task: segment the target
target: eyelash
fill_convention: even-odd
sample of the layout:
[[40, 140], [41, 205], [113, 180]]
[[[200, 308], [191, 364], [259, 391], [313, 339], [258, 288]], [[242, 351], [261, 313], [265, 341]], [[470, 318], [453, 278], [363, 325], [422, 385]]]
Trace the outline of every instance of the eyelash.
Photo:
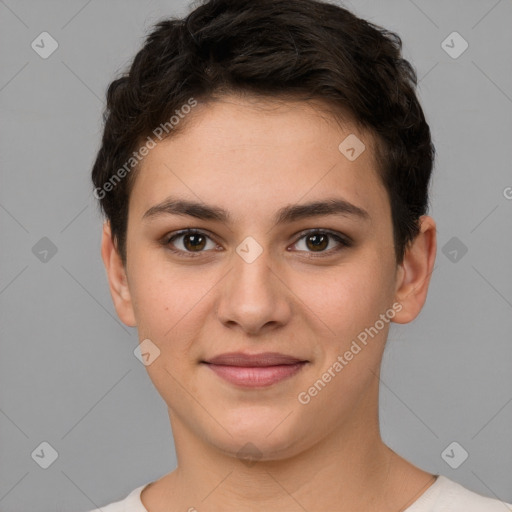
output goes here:
[[[347, 237], [328, 230], [316, 229], [311, 229], [299, 233], [299, 236], [293, 245], [297, 244], [302, 239], [309, 235], [323, 234], [328, 236], [338, 242], [342, 246], [326, 251], [322, 251], [317, 254], [309, 252], [306, 258], [320, 258], [330, 256], [334, 253], [337, 253], [343, 249], [352, 246], [352, 241]], [[205, 251], [191, 252], [172, 248], [171, 242], [183, 236], [197, 234], [205, 236], [211, 240], [214, 241], [206, 232], [192, 228], [188, 228], [168, 235], [162, 240], [162, 244], [170, 251], [181, 256], [192, 258], [200, 257]]]

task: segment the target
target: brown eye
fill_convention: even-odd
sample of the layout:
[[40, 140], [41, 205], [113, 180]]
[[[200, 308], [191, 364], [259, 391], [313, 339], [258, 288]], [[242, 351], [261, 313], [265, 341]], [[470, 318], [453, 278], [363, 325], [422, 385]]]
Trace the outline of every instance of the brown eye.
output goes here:
[[[213, 249], [217, 246], [208, 235], [200, 231], [186, 230], [177, 233], [167, 238], [164, 243], [172, 252], [186, 256], [199, 256], [208, 249]], [[209, 240], [211, 244], [209, 248], [207, 245]]]
[[[323, 230], [311, 230], [302, 234], [302, 235], [294, 245], [304, 244], [305, 248], [299, 248], [298, 251], [303, 252], [309, 257], [318, 257], [329, 256], [351, 246], [352, 244], [351, 240], [343, 235]], [[210, 250], [216, 250], [216, 244], [209, 235], [201, 231], [197, 231], [192, 229], [188, 229], [167, 236], [161, 243], [165, 246], [172, 252], [180, 256], [189, 257], [198, 257]], [[334, 240], [334, 247], [327, 249]], [[208, 241], [211, 245], [208, 248]]]
[[324, 234], [319, 234], [315, 233], [307, 236], [306, 239], [306, 245], [314, 251], [323, 250], [328, 246], [329, 242], [329, 237]]
[[183, 235], [185, 249], [193, 251], [196, 250], [200, 250], [204, 248], [206, 239], [203, 235], [194, 233], [192, 234]]
[[[328, 256], [352, 245], [350, 239], [346, 238], [340, 234], [337, 234], [322, 230], [316, 230], [303, 233], [303, 234], [294, 245], [298, 246], [299, 252], [304, 252], [309, 256], [313, 257], [317, 255], [310, 253], [319, 253], [318, 256]], [[330, 246], [331, 241], [335, 242], [330, 249], [326, 250]], [[301, 242], [305, 248], [300, 248]]]

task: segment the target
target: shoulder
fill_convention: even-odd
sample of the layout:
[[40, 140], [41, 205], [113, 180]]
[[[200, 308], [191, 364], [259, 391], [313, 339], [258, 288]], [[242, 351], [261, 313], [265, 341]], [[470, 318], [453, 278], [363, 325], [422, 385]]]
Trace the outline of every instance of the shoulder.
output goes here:
[[435, 483], [410, 507], [404, 512], [505, 512], [508, 510], [512, 512], [512, 505], [495, 498], [486, 497], [468, 489], [456, 482], [440, 474]]
[[140, 499], [141, 492], [147, 484], [144, 484], [130, 492], [125, 498], [118, 501], [113, 502], [109, 504], [93, 510], [87, 512], [147, 512]]

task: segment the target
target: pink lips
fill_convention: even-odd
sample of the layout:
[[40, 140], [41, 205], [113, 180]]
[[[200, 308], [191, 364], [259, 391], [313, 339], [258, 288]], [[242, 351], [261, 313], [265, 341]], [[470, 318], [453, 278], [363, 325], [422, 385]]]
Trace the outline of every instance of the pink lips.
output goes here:
[[229, 382], [244, 387], [262, 387], [271, 385], [294, 375], [301, 370], [308, 361], [303, 360], [283, 354], [269, 352], [251, 355], [238, 352], [239, 353], [225, 353], [203, 362], [220, 377]]

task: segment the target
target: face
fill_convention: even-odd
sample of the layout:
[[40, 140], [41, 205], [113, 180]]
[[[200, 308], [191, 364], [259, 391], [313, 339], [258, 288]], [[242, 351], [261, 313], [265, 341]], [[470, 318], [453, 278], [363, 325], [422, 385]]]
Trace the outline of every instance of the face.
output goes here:
[[[249, 441], [256, 446], [262, 459], [278, 459], [296, 454], [348, 424], [359, 425], [377, 412], [377, 374], [391, 320], [399, 322], [402, 314], [416, 315], [405, 302], [397, 302], [406, 271], [396, 265], [389, 199], [376, 170], [371, 138], [348, 125], [342, 127], [308, 103], [257, 104], [233, 97], [225, 97], [220, 101], [196, 107], [194, 121], [179, 135], [158, 143], [143, 160], [131, 194], [127, 236], [127, 266], [123, 269], [114, 253], [108, 253], [109, 236], [104, 236], [104, 259], [114, 262], [109, 270], [113, 297], [120, 318], [129, 325], [136, 325], [141, 342], [149, 338], [153, 361], [145, 369], [168, 406], [174, 433], [180, 428], [234, 456]], [[271, 373], [239, 371], [238, 376], [251, 374], [261, 385], [228, 381], [204, 361], [231, 351], [249, 354], [276, 352], [304, 361], [293, 372], [281, 365], [285, 379], [264, 381]], [[367, 147], [355, 160], [347, 158], [337, 146], [352, 133]], [[325, 207], [305, 208], [313, 203], [322, 203], [338, 201], [336, 210], [329, 213]], [[177, 208], [179, 201], [198, 203], [202, 208]], [[116, 272], [125, 276], [114, 284]], [[360, 408], [361, 399], [372, 407]]]

